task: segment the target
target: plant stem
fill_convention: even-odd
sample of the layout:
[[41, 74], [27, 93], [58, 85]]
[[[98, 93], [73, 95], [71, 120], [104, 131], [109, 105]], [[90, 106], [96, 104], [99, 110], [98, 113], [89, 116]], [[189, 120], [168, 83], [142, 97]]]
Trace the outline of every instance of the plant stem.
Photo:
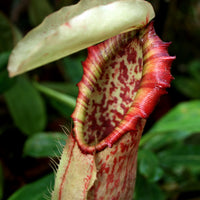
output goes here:
[[74, 97], [64, 94], [63, 94], [59, 92], [49, 88], [36, 82], [33, 82], [33, 84], [36, 88], [37, 89], [44, 94], [57, 100], [62, 103], [63, 103], [68, 106], [69, 106], [74, 109], [76, 104], [76, 99]]

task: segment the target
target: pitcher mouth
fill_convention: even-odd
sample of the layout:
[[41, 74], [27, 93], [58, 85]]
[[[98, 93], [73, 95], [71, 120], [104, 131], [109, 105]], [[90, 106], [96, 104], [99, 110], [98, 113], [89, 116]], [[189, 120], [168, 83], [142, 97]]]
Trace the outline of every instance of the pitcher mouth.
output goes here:
[[152, 22], [141, 30], [120, 34], [88, 49], [88, 57], [83, 63], [83, 75], [82, 80], [78, 83], [79, 93], [77, 100], [76, 107], [72, 115], [74, 123], [73, 131], [79, 147], [83, 152], [91, 154], [102, 150], [107, 147], [111, 147], [116, 142], [127, 132], [136, 132], [138, 123], [141, 119], [145, 119], [149, 116], [156, 104], [162, 94], [166, 93], [166, 88], [169, 87], [172, 79], [170, 72], [170, 66], [175, 57], [169, 56], [167, 49], [170, 43], [163, 43], [156, 34]]

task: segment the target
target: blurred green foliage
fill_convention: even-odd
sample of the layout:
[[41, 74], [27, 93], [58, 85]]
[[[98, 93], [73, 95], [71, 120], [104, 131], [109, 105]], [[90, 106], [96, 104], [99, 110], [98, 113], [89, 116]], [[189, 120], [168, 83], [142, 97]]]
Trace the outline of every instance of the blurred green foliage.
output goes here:
[[[81, 80], [82, 72], [81, 62], [86, 59], [86, 52], [82, 51], [53, 63], [49, 64], [45, 67], [14, 78], [9, 78], [6, 69], [10, 52], [19, 39], [32, 28], [40, 23], [45, 16], [65, 5], [69, 5], [78, 2], [73, 0], [10, 0], [1, 2], [0, 15], [0, 200], [44, 199], [44, 195], [50, 196], [48, 190], [52, 189], [54, 179], [51, 167], [44, 158], [55, 157], [56, 163], [67, 137], [63, 132], [70, 132], [72, 124], [70, 117], [75, 105], [78, 90], [75, 85]], [[200, 149], [199, 145], [200, 137], [200, 70], [199, 49], [200, 41], [199, 37], [200, 31], [200, 4], [198, 0], [190, 0], [186, 1], [178, 0], [152, 0], [156, 13], [155, 25], [158, 35], [164, 40], [173, 42], [169, 50], [170, 54], [178, 56], [172, 67], [172, 73], [175, 78], [168, 95], [162, 98], [157, 108], [147, 123], [146, 129], [140, 143], [138, 155], [138, 173], [134, 198], [136, 200], [190, 200], [200, 198]]]
[[188, 63], [187, 67], [188, 67], [186, 72], [184, 75], [180, 75], [176, 77], [176, 82], [175, 80], [174, 85], [177, 89], [178, 90], [186, 96], [190, 98], [199, 99], [200, 97], [200, 60], [192, 60], [192, 61]]
[[61, 156], [62, 148], [64, 147], [67, 137], [65, 134], [53, 132], [44, 133], [40, 132], [42, 133], [37, 132], [39, 133], [35, 134], [28, 138], [24, 144], [24, 147], [23, 152], [25, 156], [29, 156], [37, 158], [46, 157], [57, 157]]
[[[153, 199], [171, 199], [175, 198], [174, 196], [180, 193], [199, 191], [200, 187], [200, 150], [199, 141], [191, 138], [200, 138], [200, 100], [192, 100], [184, 103], [180, 103], [165, 115], [151, 127], [151, 128], [141, 139], [138, 157], [138, 167], [139, 179], [136, 183], [136, 199]], [[140, 177], [145, 182], [146, 186], [156, 190], [159, 194], [159, 198], [155, 198], [155, 194], [151, 191], [146, 191], [141, 198], [140, 194], [143, 182], [140, 181]], [[170, 189], [172, 185], [174, 188]]]
[[15, 124], [24, 134], [26, 134], [30, 135], [36, 133], [34, 132], [42, 131], [46, 126], [46, 115], [44, 103], [39, 93], [32, 85], [30, 81], [22, 76], [18, 77], [14, 85], [9, 90], [4, 93], [5, 100], [7, 104], [8, 109], [12, 116]]
[[54, 184], [53, 180], [53, 174], [51, 174], [44, 177], [39, 180], [35, 181], [34, 183], [28, 184], [22, 188], [20, 189], [9, 198], [8, 200], [24, 199], [35, 200], [41, 200], [46, 198], [46, 199], [50, 197], [50, 192], [47, 191], [47, 189], [48, 187], [50, 191], [51, 184], [52, 185]]

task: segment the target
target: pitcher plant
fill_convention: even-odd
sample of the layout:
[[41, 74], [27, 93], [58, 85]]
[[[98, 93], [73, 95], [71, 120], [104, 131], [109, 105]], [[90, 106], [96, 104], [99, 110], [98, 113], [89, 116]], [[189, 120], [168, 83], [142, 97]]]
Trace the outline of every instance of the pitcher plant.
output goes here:
[[9, 62], [8, 69], [11, 77], [17, 75], [73, 53], [88, 47], [88, 57], [83, 63], [83, 78], [78, 84], [79, 92], [75, 109], [72, 115], [74, 125], [68, 138], [57, 171], [54, 189], [52, 193], [52, 200], [132, 200], [136, 176], [138, 145], [147, 119], [156, 105], [161, 95], [166, 94], [166, 88], [170, 87], [172, 76], [170, 72], [171, 63], [176, 58], [168, 55], [167, 49], [170, 43], [162, 42], [155, 32], [153, 25], [154, 12], [152, 6], [145, 0], [81, 0], [78, 4], [63, 8], [47, 17], [43, 22], [24, 37], [13, 50]]

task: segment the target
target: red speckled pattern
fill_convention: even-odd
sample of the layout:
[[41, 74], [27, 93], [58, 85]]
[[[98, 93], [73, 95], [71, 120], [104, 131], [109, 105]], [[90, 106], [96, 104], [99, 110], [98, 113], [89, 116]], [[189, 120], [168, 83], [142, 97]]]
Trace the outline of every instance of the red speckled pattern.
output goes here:
[[74, 123], [74, 132], [78, 143], [83, 152], [93, 153], [102, 150], [108, 146], [110, 147], [125, 134], [130, 131], [136, 130], [136, 126], [140, 119], [146, 119], [152, 111], [157, 103], [161, 95], [165, 93], [166, 87], [169, 87], [172, 79], [170, 72], [170, 67], [174, 57], [169, 57], [167, 50], [169, 43], [162, 42], [155, 32], [151, 22], [147, 27], [137, 32], [130, 32], [116, 36], [96, 46], [89, 48], [88, 53], [88, 57], [83, 64], [84, 74], [82, 80], [78, 85], [79, 89], [79, 93], [75, 110], [72, 116]]
[[[79, 89], [79, 93], [75, 110], [72, 116], [74, 123], [74, 132], [75, 138], [73, 138], [74, 145], [69, 153], [66, 148], [68, 161], [62, 169], [64, 174], [61, 180], [60, 199], [66, 200], [70, 199], [105, 200], [131, 200], [133, 195], [136, 175], [137, 161], [137, 154], [139, 142], [146, 120], [153, 110], [161, 95], [166, 94], [166, 88], [170, 86], [172, 78], [170, 71], [171, 64], [175, 57], [170, 57], [167, 51], [169, 43], [163, 43], [155, 33], [152, 22], [148, 26], [137, 32], [131, 32], [119, 35], [104, 42], [96, 46], [89, 48], [88, 57], [83, 64], [84, 74], [82, 80], [78, 85]], [[80, 191], [72, 185], [81, 184]], [[72, 196], [68, 196], [71, 190]], [[73, 184], [71, 180], [75, 180]]]
[[114, 144], [112, 148], [107, 148], [101, 152], [97, 153], [95, 159], [98, 173], [97, 174], [97, 179], [92, 187], [89, 192], [87, 200], [131, 200], [133, 196], [134, 189], [136, 176], [137, 158], [137, 153], [139, 142], [145, 122], [145, 120], [143, 120], [138, 123], [137, 127], [137, 131], [128, 133], [121, 138], [116, 144]]
[[[89, 144], [96, 141], [94, 140], [100, 141], [110, 134], [119, 123], [124, 116], [127, 112], [131, 105], [134, 99], [135, 94], [138, 90], [142, 75], [142, 48], [139, 40], [136, 38], [127, 44], [123, 44], [121, 48], [117, 50], [116, 54], [112, 56], [109, 60], [107, 60], [100, 65], [101, 70], [101, 74], [100, 76], [92, 88], [93, 90], [88, 100], [88, 106], [86, 110], [85, 119], [83, 127], [84, 137], [85, 141]], [[95, 50], [99, 49], [98, 54], [104, 54], [100, 50], [104, 48], [102, 47], [107, 45], [111, 42], [108, 39], [107, 44], [101, 44], [95, 47]]]

